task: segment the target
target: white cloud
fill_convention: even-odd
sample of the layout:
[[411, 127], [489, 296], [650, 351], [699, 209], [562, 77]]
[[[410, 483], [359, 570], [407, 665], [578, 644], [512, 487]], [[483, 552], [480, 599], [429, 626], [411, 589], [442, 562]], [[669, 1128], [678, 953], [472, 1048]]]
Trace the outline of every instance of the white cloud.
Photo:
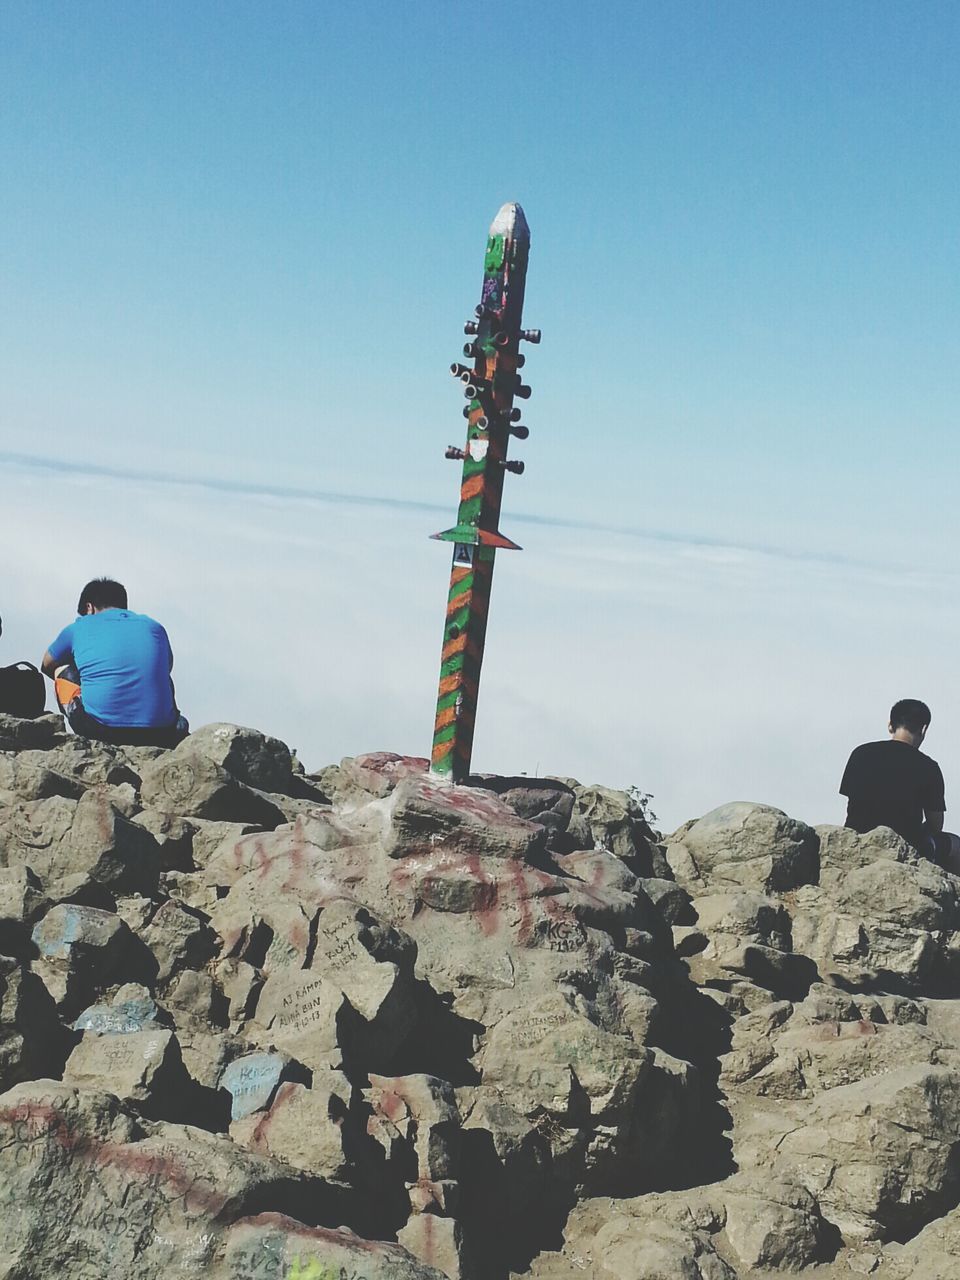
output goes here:
[[[835, 790], [848, 750], [860, 740], [882, 735], [889, 704], [900, 695], [925, 697], [935, 710], [929, 748], [945, 768], [949, 805], [960, 752], [953, 726], [960, 690], [955, 658], [960, 620], [953, 576], [511, 520], [505, 513], [504, 528], [527, 548], [498, 557], [473, 762], [480, 771], [557, 773], [650, 791], [665, 828], [731, 798], [766, 800], [810, 821], [841, 820], [843, 805]], [[255, 725], [295, 745], [309, 769], [366, 749], [429, 752], [450, 548], [427, 539], [444, 522], [429, 510], [362, 502], [282, 497], [74, 472], [62, 474], [7, 462], [2, 465], [6, 498], [0, 520], [3, 572], [1, 662], [37, 657], [74, 610], [78, 589], [88, 577], [105, 572], [126, 581], [133, 605], [165, 622], [174, 645], [179, 702], [194, 724], [222, 719]]]

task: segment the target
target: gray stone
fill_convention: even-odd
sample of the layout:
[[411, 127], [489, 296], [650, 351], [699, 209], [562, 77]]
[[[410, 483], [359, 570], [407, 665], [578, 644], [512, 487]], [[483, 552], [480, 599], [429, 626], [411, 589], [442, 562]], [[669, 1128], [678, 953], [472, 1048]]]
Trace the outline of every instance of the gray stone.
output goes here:
[[145, 768], [142, 775], [141, 796], [145, 807], [180, 816], [232, 823], [249, 823], [271, 828], [284, 821], [284, 814], [268, 798], [240, 782], [223, 767], [193, 744], [193, 735]]
[[314, 1072], [310, 1087], [294, 1082], [281, 1083], [264, 1114], [250, 1114], [231, 1123], [230, 1132], [234, 1141], [260, 1154], [272, 1156], [297, 1169], [316, 1174], [329, 1181], [349, 1184], [353, 1175], [352, 1162], [346, 1150], [352, 1135], [354, 1147], [358, 1138], [355, 1123], [349, 1117], [351, 1087], [345, 1076], [337, 1070], [323, 1069]]
[[841, 872], [872, 864], [880, 860], [903, 862], [916, 860], [917, 854], [908, 843], [888, 827], [879, 827], [861, 835], [849, 828], [833, 825], [820, 825], [815, 828], [819, 839], [821, 868]]
[[398, 1232], [397, 1239], [400, 1244], [423, 1263], [437, 1270], [450, 1280], [470, 1280], [472, 1269], [464, 1259], [465, 1248], [461, 1224], [452, 1218], [440, 1217], [433, 1213], [413, 1214], [405, 1226]]
[[69, 1043], [58, 1020], [55, 1005], [38, 977], [12, 958], [0, 956], [0, 1089], [6, 1089], [19, 1082], [39, 1076], [58, 1076], [69, 1050]]
[[[9, 1275], [36, 1276], [68, 1266], [71, 1280], [101, 1280], [106, 1275], [121, 1274], [154, 1280], [174, 1274], [187, 1280], [230, 1280], [276, 1274], [285, 1280], [339, 1273], [340, 1266], [374, 1280], [442, 1280], [440, 1273], [426, 1269], [399, 1247], [358, 1240], [347, 1231], [304, 1227], [283, 1214], [294, 1204], [309, 1206], [311, 1214], [328, 1222], [350, 1221], [357, 1213], [356, 1199], [295, 1168], [245, 1150], [226, 1137], [179, 1125], [145, 1121], [114, 1097], [47, 1080], [20, 1085], [0, 1097], [0, 1187], [18, 1212], [5, 1214], [0, 1258]], [[263, 1212], [252, 1218], [241, 1217], [254, 1204]], [[129, 1044], [129, 1037], [112, 1038], [115, 1044]]]
[[172, 1031], [157, 1027], [120, 1034], [101, 1034], [97, 1031], [87, 1031], [69, 1057], [64, 1070], [64, 1082], [88, 1089], [108, 1088], [117, 1097], [146, 1110], [155, 1111], [180, 1086], [183, 1073], [179, 1049]]
[[156, 1020], [158, 1011], [155, 1003], [146, 988], [131, 984], [119, 991], [110, 1004], [95, 1004], [83, 1011], [73, 1024], [73, 1030], [101, 1034], [128, 1034], [143, 1031]]
[[185, 969], [200, 969], [217, 953], [217, 937], [202, 916], [179, 902], [172, 900], [162, 905], [141, 933], [141, 938], [155, 956], [158, 967], [156, 979], [162, 986]]
[[94, 884], [114, 893], [154, 893], [158, 887], [159, 857], [156, 843], [147, 831], [131, 822], [118, 810], [108, 789], [96, 787], [85, 792], [78, 804], [58, 798], [22, 806], [10, 836], [7, 859], [16, 849], [21, 859], [34, 870], [51, 896], [61, 896], [86, 884]]
[[883, 1075], [829, 1090], [815, 1099], [803, 1124], [786, 1132], [777, 1146], [778, 1166], [816, 1195], [825, 1213], [849, 1239], [883, 1239], [911, 1232], [954, 1203], [959, 1189], [957, 1155], [960, 1145], [960, 1070], [921, 1064], [896, 1068]]
[[288, 1066], [290, 1060], [284, 1055], [273, 1052], [261, 1052], [244, 1055], [233, 1060], [223, 1073], [221, 1084], [230, 1094], [232, 1099], [231, 1116], [233, 1120], [239, 1120], [268, 1108]]
[[456, 1181], [460, 1177], [461, 1123], [454, 1090], [447, 1082], [422, 1074], [394, 1077], [384, 1077], [370, 1073], [370, 1089], [364, 1091], [372, 1110], [368, 1131], [390, 1155], [395, 1143], [413, 1149], [416, 1158], [417, 1178], [411, 1180], [420, 1184]]
[[23, 719], [0, 712], [0, 752], [20, 752], [34, 749], [48, 750], [67, 741], [69, 737], [64, 728], [63, 716], [56, 714], [46, 714], [35, 719]]
[[227, 1026], [229, 1019], [229, 1004], [220, 984], [207, 969], [200, 970], [186, 968], [170, 981], [163, 995], [164, 1005], [171, 1012], [178, 1029], [188, 1026], [220, 1028]]
[[[678, 878], [682, 880], [690, 875], [690, 859], [698, 881], [715, 888], [732, 885], [782, 892], [816, 882], [818, 874], [818, 837], [813, 829], [772, 807], [743, 801], [720, 806], [692, 824], [680, 840], [672, 839], [668, 844], [668, 856]], [[685, 855], [676, 859], [671, 847], [681, 844]]]
[[774, 1181], [764, 1183], [751, 1194], [727, 1191], [724, 1195], [726, 1214], [725, 1228], [727, 1237], [744, 1267], [795, 1272], [829, 1255], [828, 1228], [821, 1215], [817, 1200], [804, 1186]]
[[289, 748], [277, 739], [250, 728], [224, 723], [216, 723], [203, 726], [192, 733], [189, 740], [191, 754], [202, 754], [232, 777], [249, 787], [260, 791], [290, 793], [293, 778], [292, 759]]
[[384, 814], [383, 848], [391, 857], [400, 858], [427, 851], [455, 847], [458, 853], [511, 858], [527, 858], [544, 845], [546, 833], [543, 828], [518, 817], [510, 807], [489, 793], [471, 787], [451, 785], [413, 776], [401, 779], [393, 791]]
[[29, 942], [30, 926], [49, 906], [49, 901], [44, 894], [38, 877], [26, 866], [0, 867], [0, 954], [13, 955], [25, 958]]
[[59, 850], [69, 834], [77, 809], [77, 802], [58, 795], [35, 801], [23, 802], [7, 807], [0, 807], [0, 864], [6, 867], [28, 866], [43, 879], [44, 871], [54, 866], [60, 868]]
[[338, 1039], [337, 1017], [344, 1003], [343, 993], [319, 974], [287, 967], [268, 978], [259, 994], [254, 1023], [247, 1025], [247, 1034], [266, 1048], [275, 1047], [296, 1058], [314, 1071], [341, 1066], [341, 1052]]
[[602, 848], [624, 861], [639, 876], [662, 876], [663, 869], [654, 850], [655, 836], [648, 823], [643, 809], [636, 799], [628, 793], [597, 785], [585, 786], [574, 784], [575, 800], [573, 820], [582, 819], [590, 834], [590, 847]]
[[675, 881], [652, 877], [640, 879], [642, 889], [654, 904], [662, 917], [671, 926], [692, 924], [696, 916], [689, 893]]
[[40, 954], [33, 967], [56, 1002], [65, 1018], [75, 1017], [106, 988], [125, 978], [135, 976], [137, 961], [136, 941], [130, 930], [116, 914], [94, 908], [62, 903], [51, 909], [34, 927], [31, 937]]
[[197, 829], [194, 824], [179, 816], [147, 809], [132, 818], [135, 824], [144, 828], [153, 838], [157, 846], [160, 872], [189, 871], [193, 868], [193, 839]]

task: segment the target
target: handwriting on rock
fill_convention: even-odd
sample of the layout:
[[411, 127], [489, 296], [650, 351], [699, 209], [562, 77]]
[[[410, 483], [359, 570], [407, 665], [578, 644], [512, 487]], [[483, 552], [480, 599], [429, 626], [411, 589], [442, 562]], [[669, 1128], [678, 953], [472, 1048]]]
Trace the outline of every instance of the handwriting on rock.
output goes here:
[[549, 1034], [572, 1021], [572, 1013], [565, 1011], [558, 1011], [553, 1013], [534, 1014], [526, 1018], [524, 1022], [514, 1028], [513, 1038], [518, 1047], [528, 1047], [539, 1043]]
[[144, 1064], [151, 1064], [161, 1056], [167, 1038], [154, 1037], [145, 1041], [139, 1040], [133, 1041], [123, 1036], [104, 1038], [98, 1042], [98, 1055], [112, 1068], [119, 1071], [135, 1068], [139, 1069]]
[[284, 1061], [279, 1055], [264, 1053], [250, 1055], [234, 1060], [224, 1072], [221, 1083], [232, 1094], [232, 1119], [240, 1119], [266, 1106], [282, 1074]]
[[571, 917], [557, 915], [538, 923], [535, 932], [535, 941], [548, 949], [556, 952], [567, 953], [582, 949], [587, 941], [586, 931], [580, 923]]
[[325, 1011], [328, 1007], [328, 1000], [324, 993], [325, 982], [318, 976], [304, 981], [282, 998], [280, 1009], [275, 1016], [272, 1025], [275, 1030], [296, 1034], [305, 1031], [323, 1020]]
[[356, 933], [356, 923], [349, 919], [341, 919], [328, 929], [324, 929], [322, 923], [318, 932], [317, 948], [323, 956], [326, 967], [335, 971], [347, 968], [355, 959], [367, 957], [367, 953], [360, 943]]
[[80, 1015], [73, 1024], [73, 1030], [94, 1032], [98, 1034], [127, 1034], [140, 1032], [146, 1029], [145, 1023], [154, 1021], [156, 1014], [156, 1005], [150, 999], [124, 1002], [117, 1006], [99, 1005], [92, 1005]]

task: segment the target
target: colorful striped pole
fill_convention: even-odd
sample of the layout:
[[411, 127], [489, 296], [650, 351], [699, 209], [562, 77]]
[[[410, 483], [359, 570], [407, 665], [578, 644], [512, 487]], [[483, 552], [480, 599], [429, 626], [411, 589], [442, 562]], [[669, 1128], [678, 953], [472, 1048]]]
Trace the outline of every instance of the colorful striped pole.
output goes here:
[[504, 472], [523, 473], [523, 463], [506, 460], [510, 434], [526, 439], [529, 431], [518, 422], [520, 410], [513, 407], [514, 397], [527, 398], [531, 389], [523, 385], [518, 372], [525, 360], [518, 350], [521, 339], [539, 343], [540, 331], [520, 329], [530, 237], [522, 207], [511, 202], [502, 207], [490, 227], [485, 256], [482, 295], [473, 320], [466, 322], [464, 355], [474, 365], [452, 364], [451, 373], [463, 382], [466, 399], [467, 436], [465, 449], [447, 448], [447, 457], [464, 460], [457, 525], [433, 537], [454, 543], [430, 772], [460, 782], [470, 775], [475, 719], [496, 548], [521, 549], [498, 531]]

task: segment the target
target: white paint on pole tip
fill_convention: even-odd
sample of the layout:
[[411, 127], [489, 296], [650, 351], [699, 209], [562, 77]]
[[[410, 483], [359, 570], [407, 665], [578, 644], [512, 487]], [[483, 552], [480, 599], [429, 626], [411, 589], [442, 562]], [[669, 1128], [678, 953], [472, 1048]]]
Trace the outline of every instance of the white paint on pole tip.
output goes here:
[[502, 235], [510, 239], [514, 239], [525, 235], [529, 238], [529, 228], [522, 207], [517, 203], [510, 202], [503, 205], [491, 224], [489, 233], [491, 236]]

